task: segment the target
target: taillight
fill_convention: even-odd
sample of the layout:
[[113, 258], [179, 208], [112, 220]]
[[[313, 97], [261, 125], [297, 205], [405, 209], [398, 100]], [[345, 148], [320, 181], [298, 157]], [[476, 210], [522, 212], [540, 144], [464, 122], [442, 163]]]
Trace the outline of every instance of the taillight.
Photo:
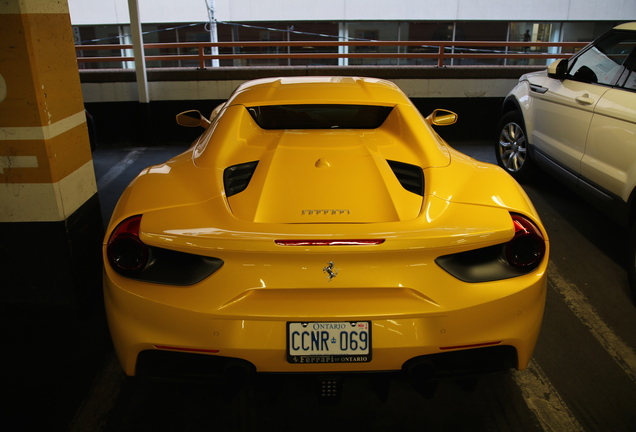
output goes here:
[[533, 222], [526, 218], [518, 214], [511, 214], [515, 232], [513, 239], [508, 242], [506, 246], [506, 257], [509, 263], [516, 268], [525, 269], [534, 267], [540, 263], [545, 254], [546, 249], [545, 240], [541, 232]]
[[166, 285], [179, 286], [187, 286], [199, 283], [219, 270], [225, 264], [221, 258], [205, 256], [146, 245], [139, 237], [140, 230], [141, 214], [124, 220], [113, 231], [108, 242], [106, 250], [106, 257], [115, 272], [122, 276], [135, 280]]
[[510, 213], [514, 229], [513, 238], [508, 242], [452, 254], [438, 257], [435, 261], [438, 265], [450, 274], [463, 281], [471, 283], [487, 282], [507, 279], [525, 275], [533, 271], [541, 264], [547, 253], [546, 239], [536, 224], [521, 214]]
[[149, 249], [139, 238], [141, 215], [137, 215], [129, 218], [121, 222], [113, 232], [108, 242], [107, 249], [107, 256], [110, 263], [114, 268], [120, 272], [127, 273], [135, 273], [144, 269], [148, 263], [149, 259]]

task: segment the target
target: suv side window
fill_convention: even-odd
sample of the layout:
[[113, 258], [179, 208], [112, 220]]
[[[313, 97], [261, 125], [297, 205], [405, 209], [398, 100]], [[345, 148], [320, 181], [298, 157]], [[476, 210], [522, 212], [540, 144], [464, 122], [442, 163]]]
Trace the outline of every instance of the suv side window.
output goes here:
[[626, 71], [618, 82], [618, 86], [626, 90], [636, 91], [636, 48], [631, 57], [625, 65], [626, 67]]
[[623, 85], [624, 88], [630, 90], [635, 90], [636, 92], [636, 71], [632, 71]]
[[621, 33], [615, 33], [595, 44], [574, 59], [569, 72], [569, 78], [577, 81], [607, 85], [614, 85], [624, 70], [623, 65], [632, 51], [636, 42], [636, 38], [633, 34]]

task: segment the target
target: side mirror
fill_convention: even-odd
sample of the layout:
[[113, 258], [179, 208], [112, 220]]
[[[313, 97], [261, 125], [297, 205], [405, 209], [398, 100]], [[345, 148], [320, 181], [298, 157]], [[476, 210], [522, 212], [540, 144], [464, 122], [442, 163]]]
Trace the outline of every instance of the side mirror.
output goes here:
[[187, 127], [206, 127], [210, 125], [210, 121], [203, 116], [198, 110], [191, 110], [180, 113], [176, 116], [176, 120], [179, 125]]
[[442, 109], [436, 109], [425, 119], [429, 124], [439, 126], [444, 126], [451, 125], [457, 122], [459, 116], [454, 112]]
[[568, 63], [567, 59], [559, 59], [550, 64], [547, 69], [548, 77], [556, 79], [561, 80], [565, 79], [567, 75]]

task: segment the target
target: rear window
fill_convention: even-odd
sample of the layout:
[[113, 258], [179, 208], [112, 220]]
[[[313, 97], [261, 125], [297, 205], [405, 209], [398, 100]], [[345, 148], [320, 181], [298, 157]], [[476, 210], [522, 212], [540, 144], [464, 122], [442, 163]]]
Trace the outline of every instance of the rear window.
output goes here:
[[380, 127], [391, 111], [393, 107], [364, 105], [316, 104], [305, 104], [301, 105], [280, 105], [251, 107], [247, 108], [255, 122], [263, 129], [373, 129]]

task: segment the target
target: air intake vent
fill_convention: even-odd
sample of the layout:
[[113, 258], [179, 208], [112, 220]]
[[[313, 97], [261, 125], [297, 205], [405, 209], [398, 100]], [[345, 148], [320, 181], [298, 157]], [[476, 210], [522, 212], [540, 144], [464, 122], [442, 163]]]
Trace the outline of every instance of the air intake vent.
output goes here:
[[418, 166], [395, 161], [387, 160], [388, 163], [398, 180], [405, 189], [418, 195], [423, 196], [424, 188], [424, 181], [423, 170]]
[[250, 181], [258, 163], [258, 161], [254, 161], [231, 166], [225, 169], [223, 177], [225, 193], [227, 197], [237, 194], [246, 189]]

